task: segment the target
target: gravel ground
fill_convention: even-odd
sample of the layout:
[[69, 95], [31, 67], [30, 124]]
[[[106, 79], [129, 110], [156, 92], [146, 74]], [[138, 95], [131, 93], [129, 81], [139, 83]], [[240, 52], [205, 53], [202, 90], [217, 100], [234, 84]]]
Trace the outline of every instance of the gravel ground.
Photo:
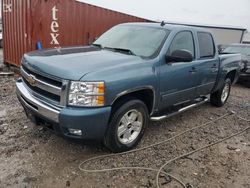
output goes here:
[[[57, 136], [50, 131], [34, 125], [27, 119], [23, 110], [15, 97], [14, 77], [0, 77], [0, 187], [91, 187], [95, 188], [112, 187], [156, 187], [155, 180], [156, 173], [145, 171], [128, 170], [95, 174], [90, 174], [82, 172], [78, 169], [79, 164], [88, 158], [110, 153], [103, 146], [75, 143]], [[250, 188], [250, 131], [241, 135], [185, 158], [176, 161], [165, 167], [165, 171], [177, 177], [190, 187], [211, 188]], [[111, 157], [91, 162], [87, 164], [88, 168], [95, 169], [128, 166], [141, 166], [154, 168], [158, 168], [167, 161], [175, 157], [193, 150], [239, 131], [250, 125], [249, 122], [241, 121], [235, 115], [231, 115], [205, 128], [198, 129], [169, 142], [149, 149], [126, 155]], [[212, 107], [209, 103], [176, 116], [161, 122], [151, 123], [145, 135], [138, 148], [167, 139], [177, 134], [190, 128], [212, 120], [232, 110], [249, 119], [250, 115], [250, 110], [242, 107], [250, 104], [250, 89], [242, 85], [235, 85], [232, 90], [232, 93], [227, 104], [221, 108]], [[163, 187], [175, 188], [180, 186], [177, 182], [168, 177], [164, 177], [160, 179]]]

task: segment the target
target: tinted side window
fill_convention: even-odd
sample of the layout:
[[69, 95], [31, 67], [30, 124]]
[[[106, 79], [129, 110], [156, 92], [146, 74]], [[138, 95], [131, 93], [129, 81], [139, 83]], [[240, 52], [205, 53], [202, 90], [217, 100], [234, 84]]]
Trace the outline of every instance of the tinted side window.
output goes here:
[[190, 51], [193, 56], [194, 57], [195, 57], [194, 42], [192, 33], [188, 31], [185, 31], [178, 33], [173, 40], [168, 52], [168, 54], [171, 54], [173, 51], [178, 50], [186, 50]]
[[200, 32], [199, 34], [198, 32], [198, 37], [200, 53], [200, 58], [210, 58], [214, 57], [215, 53], [215, 51], [213, 39], [211, 35], [212, 34], [206, 33], [204, 33]]

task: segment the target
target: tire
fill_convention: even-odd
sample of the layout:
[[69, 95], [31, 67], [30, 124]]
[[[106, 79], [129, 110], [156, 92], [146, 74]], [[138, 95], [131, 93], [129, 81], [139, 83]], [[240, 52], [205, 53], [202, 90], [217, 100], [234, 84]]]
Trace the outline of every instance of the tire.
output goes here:
[[124, 152], [132, 149], [138, 144], [142, 137], [148, 125], [149, 119], [148, 110], [146, 106], [142, 101], [138, 100], [130, 100], [116, 109], [114, 113], [111, 118], [108, 128], [105, 135], [104, 141], [104, 145], [113, 152], [117, 153], [118, 152]]
[[231, 80], [228, 78], [227, 78], [224, 83], [222, 88], [215, 92], [211, 94], [210, 99], [210, 103], [214, 106], [218, 107], [222, 107], [226, 102], [230, 94], [231, 88]]

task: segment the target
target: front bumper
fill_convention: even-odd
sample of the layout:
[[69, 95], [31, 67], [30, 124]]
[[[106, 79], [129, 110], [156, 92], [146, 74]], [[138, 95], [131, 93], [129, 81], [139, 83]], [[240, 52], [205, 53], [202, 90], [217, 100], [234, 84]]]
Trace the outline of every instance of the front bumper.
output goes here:
[[[29, 117], [33, 120], [37, 120], [38, 119], [42, 120], [47, 123], [53, 125], [55, 131], [62, 134], [63, 136], [71, 138], [83, 139], [90, 140], [98, 140], [103, 138], [107, 127], [111, 111], [111, 107], [91, 108], [82, 108], [64, 107], [60, 108], [43, 101], [32, 95], [26, 87], [21, 78], [16, 83], [17, 92], [17, 96], [20, 102], [24, 108]], [[76, 129], [82, 131], [82, 136], [74, 135], [69, 132], [69, 129]]]

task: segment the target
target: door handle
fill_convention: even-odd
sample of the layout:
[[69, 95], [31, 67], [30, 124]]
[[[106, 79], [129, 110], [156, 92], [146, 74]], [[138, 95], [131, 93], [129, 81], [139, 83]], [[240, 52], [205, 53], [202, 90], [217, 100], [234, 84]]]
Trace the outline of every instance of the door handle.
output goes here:
[[213, 64], [211, 68], [218, 68], [217, 64]]
[[194, 67], [193, 66], [189, 72], [192, 73], [196, 73], [197, 71], [198, 70]]
[[214, 65], [211, 67], [211, 70], [213, 73], [218, 71], [218, 66], [216, 64], [212, 64]]

